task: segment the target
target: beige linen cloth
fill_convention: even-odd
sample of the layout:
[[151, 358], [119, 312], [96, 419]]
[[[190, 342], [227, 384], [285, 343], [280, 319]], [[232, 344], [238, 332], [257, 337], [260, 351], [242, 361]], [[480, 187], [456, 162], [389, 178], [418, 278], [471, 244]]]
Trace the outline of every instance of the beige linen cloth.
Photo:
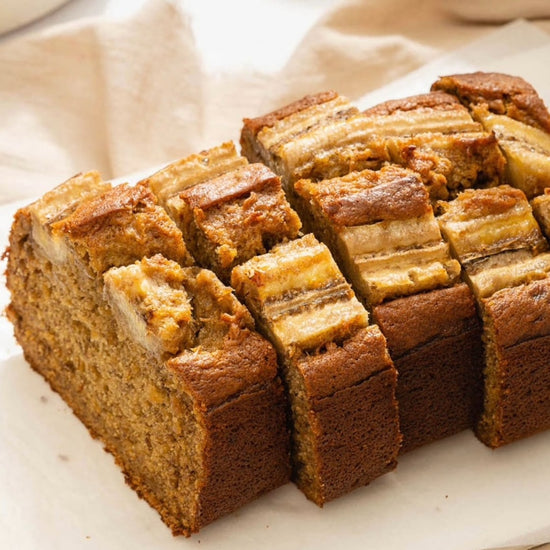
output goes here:
[[[167, 1], [149, 0], [138, 13], [125, 20], [94, 19], [6, 41], [0, 45], [0, 203], [35, 196], [82, 170], [98, 169], [106, 180], [150, 168], [230, 139], [237, 140], [243, 117], [259, 115], [306, 94], [333, 88], [353, 100], [447, 52], [477, 38], [515, 17], [529, 17], [550, 33], [550, 3], [544, 0], [490, 2], [462, 0], [459, 4], [438, 0], [349, 0], [337, 3], [309, 30], [284, 67], [275, 73], [248, 72], [208, 74], [203, 68], [200, 55], [193, 38], [191, 21], [179, 4]], [[284, 29], [274, 28], [265, 20], [265, 37], [274, 42], [284, 39]]]

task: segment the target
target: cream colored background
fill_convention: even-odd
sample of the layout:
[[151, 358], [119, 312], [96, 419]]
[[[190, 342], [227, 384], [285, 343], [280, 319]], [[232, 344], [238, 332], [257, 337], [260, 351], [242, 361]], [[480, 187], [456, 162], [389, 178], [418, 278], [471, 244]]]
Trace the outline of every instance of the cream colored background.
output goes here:
[[[488, 1], [394, 0], [232, 0], [144, 1], [74, 0], [44, 21], [0, 39], [0, 202], [38, 194], [78, 172], [96, 167], [108, 179], [156, 165], [238, 136], [242, 118], [259, 114], [303, 95], [331, 88], [355, 99], [492, 30], [512, 17], [550, 14], [548, 1]], [[550, 31], [550, 19], [542, 18], [534, 24]]]

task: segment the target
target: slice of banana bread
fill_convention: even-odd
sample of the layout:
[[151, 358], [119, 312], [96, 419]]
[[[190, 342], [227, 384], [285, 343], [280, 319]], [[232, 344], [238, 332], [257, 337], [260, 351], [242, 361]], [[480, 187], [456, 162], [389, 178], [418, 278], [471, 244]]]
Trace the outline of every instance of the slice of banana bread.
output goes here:
[[94, 437], [98, 437], [120, 465], [130, 486], [154, 508], [174, 533], [187, 535], [290, 479], [289, 440], [286, 425], [286, 402], [278, 375], [275, 349], [254, 331], [250, 314], [212, 272], [194, 267], [183, 267], [191, 262], [180, 232], [145, 185], [111, 187], [100, 182], [96, 173], [73, 178], [29, 206], [18, 211], [11, 231], [6, 280], [12, 297], [7, 311], [28, 362], [63, 397]]
[[471, 291], [460, 281], [460, 264], [450, 256], [448, 244], [443, 241], [426, 189], [418, 173], [390, 164], [378, 171], [366, 170], [323, 181], [300, 180], [295, 185], [300, 213], [308, 226], [330, 247], [358, 294], [373, 311], [374, 317], [388, 341], [389, 350], [399, 374], [396, 393], [399, 404], [400, 425], [403, 436], [403, 452], [473, 426], [480, 406], [481, 354], [480, 328]]
[[430, 193], [432, 199], [447, 199], [455, 196], [464, 189], [472, 187], [490, 187], [502, 183], [505, 161], [492, 132], [486, 131], [480, 123], [473, 120], [467, 108], [461, 105], [457, 98], [443, 92], [432, 92], [397, 100], [392, 100], [368, 109], [364, 113], [372, 122], [372, 132], [385, 137], [392, 161], [416, 171], [420, 174]]
[[486, 297], [504, 288], [520, 285], [535, 279], [545, 278], [550, 270], [550, 256], [547, 243], [535, 219], [530, 205], [524, 193], [518, 189], [505, 185], [489, 189], [467, 190], [453, 201], [440, 203], [442, 214], [437, 218], [445, 237], [451, 245], [454, 254], [464, 267], [465, 274], [474, 292], [479, 299]]
[[550, 134], [550, 115], [543, 101], [533, 87], [521, 77], [501, 73], [479, 72], [443, 76], [432, 85], [432, 90], [439, 90], [455, 95], [465, 106], [486, 105], [489, 111], [500, 115], [504, 115]]
[[395, 467], [400, 441], [395, 394], [396, 372], [387, 351], [385, 339], [376, 325], [368, 325], [368, 313], [355, 297], [351, 288], [340, 272], [327, 247], [310, 235], [278, 245], [269, 253], [255, 257], [232, 271], [232, 284], [241, 298], [253, 313], [261, 331], [271, 339], [278, 352], [291, 407], [292, 449], [295, 482], [307, 497], [320, 505], [367, 483]]
[[344, 175], [351, 171], [369, 168], [379, 168], [389, 157], [385, 142], [373, 133], [370, 120], [364, 115], [345, 98], [332, 92], [326, 92], [304, 98], [266, 115], [251, 119], [244, 119], [240, 142], [243, 154], [251, 161], [262, 161], [281, 177], [292, 204], [293, 183], [299, 179], [306, 178], [315, 180]]
[[[220, 153], [229, 147], [225, 144], [201, 153], [198, 164], [196, 154], [167, 167], [143, 182], [152, 188], [159, 200], [163, 200], [168, 212], [182, 231], [186, 242], [198, 264], [213, 270], [223, 281], [228, 283], [232, 268], [256, 255], [265, 253], [276, 243], [297, 237], [301, 224], [298, 216], [290, 207], [281, 186], [280, 178], [264, 165], [259, 163], [249, 164], [232, 149], [231, 163], [227, 162], [227, 156]], [[177, 189], [176, 195], [169, 195]]]
[[550, 187], [550, 115], [546, 107], [534, 88], [522, 78], [505, 74], [476, 72], [476, 73], [450, 75], [441, 78], [432, 85], [432, 90], [442, 90], [454, 95], [471, 110], [475, 118], [481, 122], [487, 131], [494, 133], [507, 159], [507, 174], [509, 183], [525, 192], [528, 198], [541, 194], [546, 187]]
[[548, 362], [550, 339], [550, 253], [524, 193], [507, 185], [490, 189], [468, 190], [449, 203], [442, 204], [443, 213], [438, 219], [442, 229], [463, 266], [469, 282], [476, 296], [483, 321], [485, 352], [485, 388], [483, 413], [477, 427], [477, 434], [482, 441], [493, 448], [533, 434], [550, 427], [550, 411], [546, 405], [545, 393], [550, 389], [550, 366]]
[[321, 240], [328, 244], [359, 294], [371, 308], [386, 300], [454, 284], [460, 277], [460, 264], [450, 256], [448, 244], [443, 241], [426, 189], [417, 173], [394, 165], [388, 165], [377, 171], [367, 170], [317, 182], [300, 179], [295, 185], [295, 191], [300, 199], [297, 203], [301, 217], [307, 221], [308, 229], [315, 232]]
[[477, 435], [486, 445], [495, 448], [535, 434], [550, 428], [550, 411], [548, 405], [548, 392], [550, 388], [550, 367], [549, 363], [550, 337], [550, 276], [511, 288], [505, 288], [481, 300], [486, 354], [484, 411], [477, 428]]

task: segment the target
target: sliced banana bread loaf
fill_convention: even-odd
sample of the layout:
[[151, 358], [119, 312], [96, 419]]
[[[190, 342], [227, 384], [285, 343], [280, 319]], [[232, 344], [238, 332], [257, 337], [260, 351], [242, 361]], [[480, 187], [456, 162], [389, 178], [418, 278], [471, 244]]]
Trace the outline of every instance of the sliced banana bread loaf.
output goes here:
[[396, 372], [387, 351], [385, 340], [377, 326], [368, 324], [368, 313], [355, 297], [351, 288], [340, 272], [327, 247], [309, 234], [301, 238], [278, 245], [268, 253], [251, 259], [233, 270], [232, 283], [240, 297], [253, 313], [262, 332], [269, 337], [277, 349], [291, 405], [292, 449], [295, 482], [308, 498], [320, 505], [368, 483], [378, 476], [395, 468], [401, 438], [398, 426], [397, 404], [395, 400]]
[[180, 232], [145, 185], [109, 187], [94, 172], [71, 179], [35, 202], [17, 212], [11, 233], [6, 277], [12, 300], [7, 311], [27, 360], [65, 400], [90, 431], [114, 455], [129, 484], [156, 509], [174, 533], [187, 535], [290, 479], [289, 442], [285, 419], [285, 401], [273, 346], [255, 332], [250, 314], [212, 272], [188, 266], [191, 262]]
[[300, 180], [295, 184], [299, 210], [308, 227], [333, 250], [344, 272], [360, 296], [371, 310], [384, 335], [399, 374], [396, 393], [399, 404], [400, 424], [403, 435], [403, 452], [473, 426], [480, 407], [481, 375], [481, 350], [480, 327], [472, 294], [460, 278], [460, 264], [450, 256], [448, 244], [443, 241], [426, 188], [417, 173], [394, 165], [388, 165], [377, 171], [366, 170], [322, 181]]
[[492, 447], [497, 447], [550, 428], [550, 410], [547, 406], [545, 397], [550, 389], [550, 365], [548, 361], [550, 346], [550, 253], [524, 193], [507, 185], [489, 189], [468, 190], [449, 203], [442, 203], [443, 213], [438, 220], [456, 255], [460, 259], [470, 285], [476, 296], [483, 320], [485, 351], [484, 383], [485, 387], [483, 413], [477, 427], [477, 434], [483, 442]]

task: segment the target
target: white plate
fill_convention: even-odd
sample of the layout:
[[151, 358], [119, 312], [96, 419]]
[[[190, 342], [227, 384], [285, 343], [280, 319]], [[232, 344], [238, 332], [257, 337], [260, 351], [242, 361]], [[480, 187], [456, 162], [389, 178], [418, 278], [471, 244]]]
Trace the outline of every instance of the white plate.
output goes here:
[[[268, 494], [231, 515], [212, 524], [190, 539], [173, 538], [154, 511], [127, 487], [111, 456], [107, 455], [44, 380], [28, 367], [12, 337], [11, 327], [4, 317], [0, 321], [0, 549], [32, 550], [99, 549], [103, 550], [192, 548], [226, 550], [293, 549], [466, 550], [550, 540], [550, 431], [492, 452], [480, 443], [468, 431], [403, 456], [396, 471], [380, 478], [372, 484], [319, 509], [290, 484]], [[503, 64], [510, 73], [536, 75], [538, 88], [546, 98], [550, 97], [550, 83], [546, 68], [549, 40], [524, 23], [501, 32], [485, 45], [495, 52], [506, 50], [513, 64], [491, 58], [477, 66], [484, 69]], [[458, 59], [444, 58], [442, 65], [433, 64], [397, 84], [395, 97], [426, 90], [433, 77], [451, 67], [476, 68], [475, 62], [464, 57], [464, 49]], [[0, 247], [4, 247], [15, 205], [0, 206]], [[0, 306], [7, 303], [7, 292], [0, 286]]]

